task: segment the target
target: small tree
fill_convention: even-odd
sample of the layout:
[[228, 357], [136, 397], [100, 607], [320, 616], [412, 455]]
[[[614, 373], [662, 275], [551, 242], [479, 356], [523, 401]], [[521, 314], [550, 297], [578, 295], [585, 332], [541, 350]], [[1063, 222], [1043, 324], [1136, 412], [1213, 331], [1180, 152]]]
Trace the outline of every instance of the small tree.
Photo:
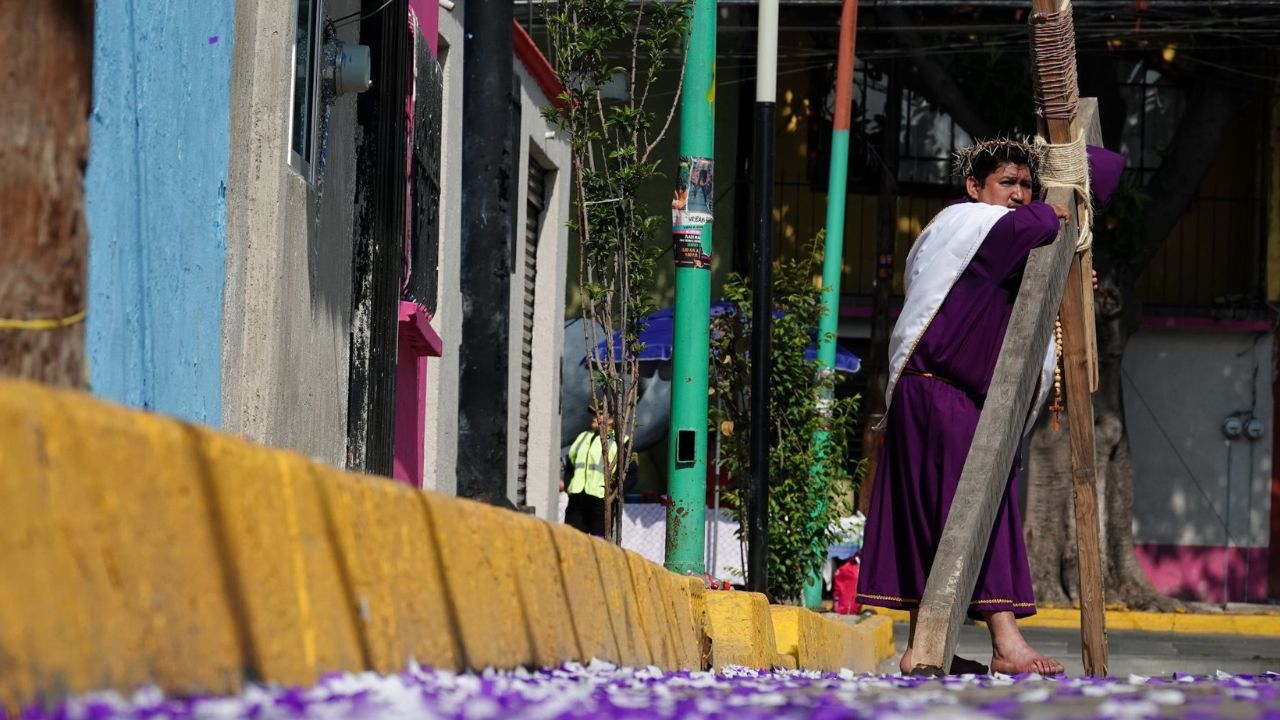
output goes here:
[[[585, 343], [595, 409], [613, 417], [618, 451], [612, 462], [606, 451], [606, 527], [609, 538], [619, 542], [622, 480], [632, 461], [635, 412], [638, 399], [638, 354], [643, 346], [639, 338], [642, 318], [654, 309], [652, 281], [660, 246], [655, 242], [667, 222], [639, 201], [641, 188], [662, 176], [653, 153], [671, 125], [683, 78], [682, 70], [675, 94], [650, 104], [650, 94], [687, 29], [689, 1], [636, 3], [625, 0], [558, 0], [554, 4], [544, 1], [543, 8], [550, 44], [551, 61], [566, 89], [543, 114], [570, 137], [573, 211], [569, 226], [581, 243], [578, 270]], [[622, 83], [625, 91], [622, 100], [607, 100], [604, 88]], [[683, 50], [673, 56], [682, 64]]]
[[[773, 321], [769, 414], [768, 592], [783, 601], [799, 601], [806, 581], [820, 573], [828, 545], [836, 539], [833, 529], [846, 512], [856, 478], [847, 465], [848, 444], [857, 410], [857, 397], [835, 398], [838, 373], [821, 371], [816, 360], [806, 360], [805, 351], [814, 341], [824, 309], [814, 278], [821, 271], [821, 235], [800, 259], [778, 263], [773, 294], [777, 315]], [[749, 445], [751, 289], [737, 274], [731, 275], [724, 291], [732, 306], [712, 321], [711, 388], [719, 399], [712, 411], [712, 421], [722, 437], [722, 458], [737, 481], [728, 493], [742, 541], [747, 534], [747, 488], [744, 479], [750, 474]], [[826, 431], [828, 442], [820, 449], [814, 442], [815, 433]]]

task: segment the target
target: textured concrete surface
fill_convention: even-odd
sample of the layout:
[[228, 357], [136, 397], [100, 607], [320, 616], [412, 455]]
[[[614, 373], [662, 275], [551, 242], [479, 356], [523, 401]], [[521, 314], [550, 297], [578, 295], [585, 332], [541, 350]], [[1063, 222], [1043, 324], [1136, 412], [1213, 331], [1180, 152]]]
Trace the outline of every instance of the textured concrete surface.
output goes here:
[[778, 648], [768, 601], [763, 594], [731, 591], [712, 591], [705, 594], [708, 627], [712, 648], [711, 665], [716, 668], [738, 665], [750, 668], [767, 669], [786, 664]]
[[895, 650], [890, 619], [881, 617], [853, 618], [825, 616], [803, 608], [786, 606], [769, 606], [778, 653], [792, 657], [797, 667], [830, 671], [850, 670], [856, 672], [874, 672], [882, 659], [894, 656]]
[[[344, 96], [320, 110], [315, 127], [321, 141], [309, 178], [289, 166], [293, 65], [294, 5], [290, 0], [240, 0], [235, 5], [236, 48], [234, 58], [230, 115], [231, 146], [226, 216], [226, 287], [220, 363], [212, 365], [222, 373], [223, 430], [269, 445], [291, 449], [339, 467], [346, 463], [347, 397], [351, 329], [352, 239], [355, 199], [355, 95]], [[352, 0], [332, 0], [323, 7], [329, 17], [343, 16], [359, 5]], [[350, 25], [338, 30], [343, 41], [357, 42], [358, 26]]]
[[[1220, 671], [1235, 674], [1261, 674], [1280, 671], [1280, 645], [1274, 637], [1155, 631], [1118, 630], [1108, 632], [1109, 676], [1126, 677], [1133, 674], [1155, 677], [1177, 673], [1185, 675], [1213, 675]], [[1033, 646], [1063, 663], [1069, 676], [1083, 676], [1079, 628], [1027, 628], [1022, 632]], [[956, 654], [986, 663], [991, 657], [990, 637], [984, 626], [966, 625], [961, 628]], [[894, 632], [900, 650], [905, 648], [907, 627], [904, 623], [894, 623]], [[880, 672], [897, 672], [897, 656], [881, 663]]]

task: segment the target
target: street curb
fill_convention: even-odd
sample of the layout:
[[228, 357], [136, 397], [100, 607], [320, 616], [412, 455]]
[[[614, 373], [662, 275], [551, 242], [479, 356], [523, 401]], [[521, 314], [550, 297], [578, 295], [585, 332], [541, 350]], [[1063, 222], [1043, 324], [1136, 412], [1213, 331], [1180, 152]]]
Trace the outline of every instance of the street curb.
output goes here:
[[804, 608], [785, 606], [770, 606], [775, 635], [777, 652], [795, 657], [799, 667], [831, 671], [845, 669], [865, 673], [874, 673], [882, 660], [895, 656], [896, 649], [892, 632], [892, 622], [889, 618], [873, 616], [856, 623], [849, 623], [829, 618]]
[[[11, 709], [96, 689], [132, 690], [151, 683], [175, 695], [235, 693], [247, 678], [302, 687], [333, 671], [396, 672], [412, 662], [452, 670], [549, 666], [595, 658], [622, 665], [696, 670], [723, 666], [743, 642], [760, 653], [757, 666], [796, 667], [797, 656], [778, 653], [770, 613], [762, 595], [705, 591], [702, 579], [673, 574], [633, 552], [526, 515], [323, 466], [294, 453], [266, 448], [199, 426], [111, 405], [85, 395], [22, 382], [0, 381], [0, 504], [6, 511], [0, 530], [0, 707]], [[746, 635], [707, 620], [739, 597], [746, 598], [756, 619]]]
[[[1105, 617], [1106, 628], [1110, 631], [1133, 631], [1200, 634], [1243, 635], [1258, 637], [1280, 637], [1280, 614], [1216, 614], [1181, 612], [1154, 612], [1123, 610], [1107, 610]], [[1080, 628], [1080, 610], [1065, 608], [1042, 608], [1033, 616], [1018, 620], [1018, 626], [1025, 628]], [[904, 624], [909, 621], [908, 611], [873, 607], [875, 614]]]

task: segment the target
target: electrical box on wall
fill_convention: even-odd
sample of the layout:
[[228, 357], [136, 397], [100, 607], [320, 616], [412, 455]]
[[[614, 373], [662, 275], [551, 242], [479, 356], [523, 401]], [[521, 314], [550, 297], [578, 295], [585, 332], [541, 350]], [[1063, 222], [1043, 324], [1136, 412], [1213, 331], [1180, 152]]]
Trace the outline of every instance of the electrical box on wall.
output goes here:
[[372, 84], [370, 47], [363, 45], [346, 43], [335, 39], [330, 41], [330, 46], [325, 53], [328, 60], [325, 70], [325, 80], [334, 96], [368, 91]]

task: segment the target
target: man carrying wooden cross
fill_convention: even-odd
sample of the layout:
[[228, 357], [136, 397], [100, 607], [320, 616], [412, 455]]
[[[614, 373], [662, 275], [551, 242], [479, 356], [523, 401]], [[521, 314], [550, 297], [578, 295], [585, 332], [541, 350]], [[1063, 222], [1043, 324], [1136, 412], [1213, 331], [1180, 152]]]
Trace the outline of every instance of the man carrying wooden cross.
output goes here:
[[[1000, 139], [980, 142], [957, 155], [957, 173], [964, 181], [967, 198], [942, 210], [924, 230], [908, 256], [904, 273], [905, 302], [890, 339], [890, 371], [886, 393], [885, 437], [880, 450], [864, 545], [858, 602], [911, 611], [911, 635], [899, 666], [904, 674], [911, 671], [917, 611], [993, 374], [1030, 251], [1053, 241], [1069, 209], [1034, 200], [1041, 152], [1029, 142]], [[1015, 458], [967, 614], [986, 621], [992, 637], [991, 671], [1013, 674], [1025, 672], [1060, 674], [1064, 666], [1033, 649], [1022, 636], [1014, 619], [1035, 614], [1035, 604], [1018, 505]], [[1118, 154], [1089, 147], [1093, 196], [1104, 203], [1116, 186], [1125, 161]], [[1025, 433], [1052, 387], [1057, 354], [1051, 342]], [[986, 666], [957, 657], [949, 669], [955, 673], [983, 673]]]

